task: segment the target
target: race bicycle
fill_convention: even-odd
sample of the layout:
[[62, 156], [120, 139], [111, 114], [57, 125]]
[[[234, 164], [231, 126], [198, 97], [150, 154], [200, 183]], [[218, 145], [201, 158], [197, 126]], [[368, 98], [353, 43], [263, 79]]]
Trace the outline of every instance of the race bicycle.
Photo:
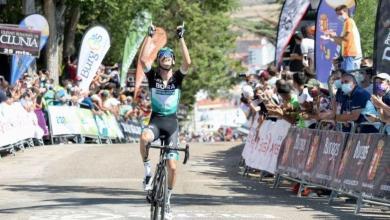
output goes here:
[[[152, 189], [147, 192], [147, 198], [146, 196], [147, 201], [151, 204], [151, 220], [164, 220], [165, 216], [166, 201], [167, 199], [168, 182], [167, 159], [165, 155], [169, 153], [170, 150], [175, 150], [185, 152], [185, 156], [182, 164], [186, 164], [189, 157], [189, 146], [187, 143], [185, 148], [176, 147], [170, 146], [166, 146], [162, 140], [161, 141], [161, 145], [152, 143], [147, 145], [147, 151], [148, 153], [150, 148], [160, 149], [160, 158], [155, 170], [154, 176], [152, 180]], [[160, 137], [160, 140], [165, 138]]]

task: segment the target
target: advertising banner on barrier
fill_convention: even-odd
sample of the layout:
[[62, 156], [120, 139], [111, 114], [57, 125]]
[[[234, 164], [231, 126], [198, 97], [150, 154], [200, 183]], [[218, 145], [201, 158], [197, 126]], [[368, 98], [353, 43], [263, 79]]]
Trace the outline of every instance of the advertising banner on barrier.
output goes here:
[[375, 44], [374, 46], [375, 50], [374, 55], [374, 64], [375, 68], [378, 73], [383, 73], [381, 72], [389, 73], [390, 65], [390, 9], [389, 11], [390, 5], [390, 1], [386, 0], [380, 0], [378, 6], [376, 26], [375, 37]]
[[99, 132], [94, 118], [91, 110], [78, 108], [76, 112], [77, 114], [77, 116], [80, 120], [80, 134], [84, 136], [95, 136], [93, 137], [99, 136]]
[[0, 106], [0, 146], [3, 146], [16, 143], [23, 140], [31, 138], [42, 138], [44, 131], [39, 127], [38, 120], [34, 112], [28, 112], [24, 109], [20, 103], [13, 103], [11, 106], [5, 103], [1, 103]]
[[114, 116], [115, 115], [110, 114], [106, 114], [104, 115], [103, 116], [103, 120], [108, 129], [108, 137], [113, 138], [123, 138], [124, 136]]
[[[250, 135], [251, 133], [251, 139], [247, 141], [246, 149], [244, 148], [243, 154], [246, 164], [250, 167], [273, 173], [276, 171], [277, 161], [278, 156], [281, 145], [287, 134], [288, 130], [291, 125], [287, 121], [283, 120], [277, 120], [276, 122], [271, 120], [265, 120], [257, 130], [257, 125], [255, 129], [251, 128]], [[255, 122], [253, 125], [256, 125]]]
[[108, 51], [110, 47], [110, 37], [106, 29], [101, 26], [94, 26], [87, 31], [84, 36], [82, 42], [79, 55], [78, 64], [77, 74], [81, 79], [80, 88], [84, 91], [88, 91], [91, 83], [103, 59]]
[[349, 139], [345, 149], [342, 161], [338, 169], [337, 178], [341, 178], [341, 185], [343, 190], [349, 190], [366, 192], [377, 197], [385, 198], [384, 197], [390, 198], [390, 178], [388, 178], [389, 170], [390, 153], [389, 146], [390, 148], [389, 138], [380, 134], [352, 134]]
[[137, 122], [129, 121], [125, 122], [122, 122], [120, 123], [122, 127], [123, 131], [125, 135], [131, 138], [136, 139], [140, 137], [142, 131], [142, 127], [141, 123]]
[[255, 118], [252, 122], [249, 130], [249, 134], [247, 136], [244, 148], [242, 153], [242, 157], [246, 160], [246, 164], [248, 160], [249, 161], [250, 156], [254, 153], [255, 148], [256, 144], [256, 140], [258, 136], [258, 129], [259, 131], [258, 124], [258, 116], [257, 114]]
[[327, 83], [332, 67], [332, 63], [333, 59], [338, 58], [340, 50], [336, 43], [332, 41], [325, 33], [329, 30], [332, 30], [336, 32], [339, 37], [341, 33], [343, 28], [343, 23], [339, 20], [335, 11], [335, 8], [343, 4], [349, 6], [349, 13], [351, 17], [355, 11], [355, 0], [322, 0], [319, 6], [317, 14], [316, 30], [315, 43], [315, 59], [316, 67], [317, 79], [323, 83]]
[[129, 28], [125, 42], [124, 50], [121, 69], [120, 76], [120, 84], [123, 88], [125, 86], [128, 70], [143, 40], [147, 33], [147, 31], [152, 19], [150, 13], [146, 11], [141, 11], [131, 23]]
[[283, 53], [284, 53], [289, 42], [296, 28], [300, 22], [307, 10], [310, 4], [310, 0], [286, 0], [282, 8], [279, 21], [277, 38], [276, 55], [275, 59], [276, 65], [280, 65], [282, 61], [283, 57]]
[[[367, 153], [367, 159], [360, 177], [360, 182], [361, 190], [367, 194], [373, 196], [377, 198], [381, 198], [390, 199], [390, 137], [377, 134], [368, 134], [371, 136], [372, 144], [369, 149]], [[356, 156], [365, 156], [361, 154]]]
[[49, 106], [48, 110], [49, 114], [49, 118], [51, 130], [51, 134], [55, 136], [62, 135], [73, 135], [96, 136], [100, 136], [106, 138], [123, 138], [124, 136], [114, 116], [111, 114], [96, 115], [94, 116], [90, 110], [77, 108], [72, 106]]
[[[39, 49], [41, 50], [45, 45], [48, 39], [49, 35], [49, 26], [47, 20], [41, 15], [37, 14], [33, 14], [26, 17], [19, 25], [20, 28], [23, 28], [40, 31]], [[35, 59], [33, 56], [25, 55], [13, 55], [12, 59], [11, 78], [10, 82], [13, 86], [23, 73], [28, 69], [31, 64]]]
[[[316, 162], [315, 162], [313, 171], [311, 175], [311, 182], [325, 186], [331, 186], [333, 177], [336, 175], [336, 172], [342, 157], [346, 139], [346, 133], [337, 132], [333, 131], [320, 131], [321, 135], [320, 140], [318, 147], [317, 158]], [[313, 143], [310, 147], [316, 147]]]
[[283, 169], [285, 173], [292, 177], [297, 178], [302, 178], [302, 173], [305, 167], [305, 163], [309, 154], [311, 139], [314, 135], [315, 137], [317, 132], [316, 130], [305, 129], [291, 128], [285, 140], [283, 150], [281, 150], [282, 154], [280, 166], [279, 165], [278, 169]]
[[13, 55], [13, 54], [20, 55], [27, 55], [32, 56], [39, 57], [39, 53], [40, 49], [39, 50], [40, 40], [40, 31], [27, 29], [10, 27], [4, 26], [0, 26], [0, 54]]
[[81, 127], [82, 127], [80, 119], [77, 114], [77, 109], [79, 108], [68, 106], [50, 106], [48, 107], [48, 111], [51, 133], [51, 135], [64, 135], [77, 134], [81, 134]]

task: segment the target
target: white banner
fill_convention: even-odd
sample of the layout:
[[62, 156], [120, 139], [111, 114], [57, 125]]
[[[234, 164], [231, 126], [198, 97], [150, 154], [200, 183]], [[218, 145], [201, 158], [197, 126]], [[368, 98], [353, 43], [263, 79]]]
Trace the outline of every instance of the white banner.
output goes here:
[[85, 91], [88, 91], [91, 83], [102, 61], [110, 47], [110, 38], [108, 33], [106, 29], [100, 26], [96, 26], [89, 29], [83, 38], [79, 55], [77, 74], [81, 79], [80, 88]]
[[245, 147], [243, 151], [243, 156], [245, 160], [246, 165], [252, 168], [263, 170], [272, 173], [274, 173], [276, 169], [278, 155], [282, 143], [287, 134], [291, 124], [284, 120], [279, 120], [275, 122], [270, 120], [267, 120], [263, 122], [257, 134], [257, 128], [252, 127], [246, 143]]
[[34, 112], [27, 112], [19, 102], [9, 105], [5, 103], [0, 104], [0, 146], [4, 146], [16, 143], [23, 140], [31, 138], [42, 138], [44, 132], [39, 126], [37, 117]]
[[49, 106], [48, 109], [49, 114], [50, 131], [51, 135], [60, 135], [79, 134], [81, 133], [82, 123], [80, 119], [77, 114], [77, 107], [67, 106]]

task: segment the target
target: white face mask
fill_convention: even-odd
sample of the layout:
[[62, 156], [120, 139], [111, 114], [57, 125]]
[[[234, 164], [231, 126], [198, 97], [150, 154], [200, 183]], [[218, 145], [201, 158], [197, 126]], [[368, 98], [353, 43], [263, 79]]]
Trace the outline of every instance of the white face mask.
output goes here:
[[338, 15], [338, 19], [342, 22], [344, 22], [345, 18], [341, 15]]

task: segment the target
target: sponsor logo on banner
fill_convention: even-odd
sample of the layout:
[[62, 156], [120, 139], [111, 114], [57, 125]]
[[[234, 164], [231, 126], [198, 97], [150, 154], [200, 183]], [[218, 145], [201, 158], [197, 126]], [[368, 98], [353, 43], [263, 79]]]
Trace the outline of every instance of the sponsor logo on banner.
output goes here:
[[276, 64], [278, 65], [282, 62], [283, 54], [296, 28], [299, 24], [301, 20], [306, 12], [310, 4], [310, 0], [286, 0], [281, 11], [278, 28], [277, 42], [276, 51]]
[[29, 29], [13, 28], [0, 26], [0, 53], [10, 55], [10, 54], [23, 55], [27, 55], [32, 56], [39, 57], [39, 51], [40, 31], [30, 30]]
[[333, 59], [338, 58], [340, 53], [340, 50], [336, 43], [331, 40], [325, 33], [326, 31], [331, 30], [335, 31], [339, 37], [342, 32], [343, 24], [337, 17], [335, 10], [335, 8], [343, 4], [349, 6], [349, 13], [352, 17], [355, 11], [355, 0], [322, 0], [319, 6], [317, 14], [316, 30], [315, 43], [315, 55], [316, 71], [318, 80], [324, 83], [326, 83], [331, 72]]
[[378, 73], [384, 72], [389, 74], [390, 64], [390, 9], [389, 11], [390, 6], [390, 2], [387, 0], [380, 0], [378, 7], [375, 40], [375, 63], [374, 61], [375, 68]]
[[305, 162], [310, 152], [310, 145], [312, 137], [317, 137], [317, 130], [304, 129], [292, 128], [286, 138], [283, 145], [283, 149], [281, 151], [281, 156], [279, 157], [278, 170], [283, 173], [295, 178], [302, 178], [302, 173], [305, 168], [306, 163]]
[[341, 160], [346, 139], [346, 134], [344, 133], [332, 131], [320, 131], [321, 135], [321, 139], [319, 145], [317, 153], [317, 160], [314, 166], [313, 170], [311, 174], [311, 178], [312, 182], [326, 186], [331, 186], [333, 177], [337, 170], [339, 164]]
[[[40, 32], [39, 45], [39, 50], [41, 50], [45, 45], [48, 39], [49, 35], [49, 26], [47, 20], [42, 15], [36, 14], [28, 16], [19, 24], [19, 28], [32, 30]], [[11, 78], [10, 82], [13, 86], [23, 73], [26, 72], [29, 67], [35, 59], [33, 56], [27, 55], [13, 55], [12, 59]], [[39, 51], [38, 54], [39, 56]]]
[[110, 38], [108, 33], [106, 29], [100, 26], [96, 26], [89, 29], [83, 38], [79, 55], [78, 64], [77, 74], [81, 79], [80, 87], [83, 91], [87, 91], [103, 59], [108, 51], [110, 47]]
[[288, 133], [290, 125], [287, 121], [283, 120], [279, 120], [275, 122], [269, 120], [265, 120], [261, 125], [259, 129], [257, 129], [257, 123], [253, 123], [253, 124], [250, 130], [250, 134], [248, 138], [244, 149], [242, 154], [245, 160], [245, 163], [250, 167], [266, 171], [272, 173], [276, 171], [278, 155], [283, 141]]

